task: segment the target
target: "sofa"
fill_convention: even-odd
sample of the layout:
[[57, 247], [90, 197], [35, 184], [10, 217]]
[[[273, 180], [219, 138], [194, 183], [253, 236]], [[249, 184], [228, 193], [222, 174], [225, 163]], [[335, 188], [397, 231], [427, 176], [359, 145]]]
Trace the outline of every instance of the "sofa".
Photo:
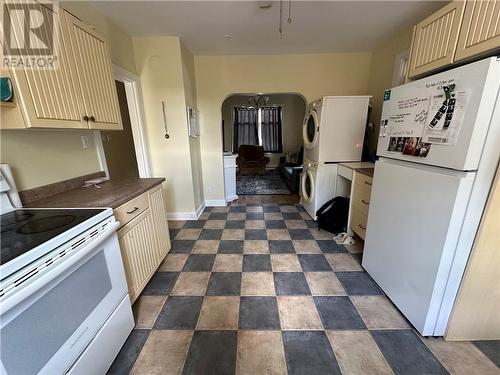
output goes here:
[[241, 175], [261, 175], [265, 174], [266, 167], [270, 160], [269, 158], [264, 156], [264, 150], [262, 146], [250, 145], [241, 145], [238, 150], [238, 156], [236, 159], [237, 164]]
[[285, 163], [285, 157], [280, 158], [280, 164], [278, 168], [279, 173], [289, 188], [292, 193], [299, 194], [300, 188], [300, 175], [303, 170], [302, 163], [303, 165], [303, 149], [302, 147], [298, 155], [298, 159], [296, 163]]

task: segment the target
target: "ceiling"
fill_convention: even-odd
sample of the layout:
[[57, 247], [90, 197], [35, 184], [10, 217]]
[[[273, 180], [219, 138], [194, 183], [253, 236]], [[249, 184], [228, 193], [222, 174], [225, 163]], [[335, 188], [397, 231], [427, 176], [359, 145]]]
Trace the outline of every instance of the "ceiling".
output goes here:
[[400, 29], [411, 26], [444, 5], [443, 1], [292, 1], [292, 24], [287, 24], [289, 1], [283, 1], [283, 40], [278, 32], [280, 1], [273, 1], [270, 9], [259, 9], [260, 1], [112, 1], [92, 0], [92, 5], [132, 36], [159, 36], [172, 35], [179, 36], [186, 46], [195, 54], [270, 54], [344, 52], [371, 51]]

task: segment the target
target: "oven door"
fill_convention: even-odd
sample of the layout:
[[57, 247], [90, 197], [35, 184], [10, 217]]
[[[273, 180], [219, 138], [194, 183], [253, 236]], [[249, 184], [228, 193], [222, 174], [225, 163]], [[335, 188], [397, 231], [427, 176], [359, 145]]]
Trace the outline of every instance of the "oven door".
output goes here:
[[107, 230], [94, 237], [80, 249], [61, 258], [62, 260], [19, 285], [13, 293], [1, 299], [1, 318], [0, 323], [1, 363], [0, 374], [62, 374], [68, 370], [123, 299], [127, 292], [126, 282], [116, 232], [117, 223], [113, 221]]

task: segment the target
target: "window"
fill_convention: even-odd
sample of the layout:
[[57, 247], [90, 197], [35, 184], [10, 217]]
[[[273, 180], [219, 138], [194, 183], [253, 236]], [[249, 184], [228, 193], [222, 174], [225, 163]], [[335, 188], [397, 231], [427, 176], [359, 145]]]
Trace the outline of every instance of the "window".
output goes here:
[[282, 128], [282, 108], [278, 106], [271, 106], [267, 107], [256, 108], [252, 107], [234, 107], [234, 152], [237, 152], [239, 146], [244, 144], [249, 145], [258, 145], [263, 146], [265, 152], [278, 153], [283, 153]]

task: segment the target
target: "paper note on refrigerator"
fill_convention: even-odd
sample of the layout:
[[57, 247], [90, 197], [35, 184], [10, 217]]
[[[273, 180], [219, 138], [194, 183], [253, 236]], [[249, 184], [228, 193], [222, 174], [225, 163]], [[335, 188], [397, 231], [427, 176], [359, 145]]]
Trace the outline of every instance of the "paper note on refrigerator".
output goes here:
[[430, 102], [428, 120], [423, 133], [422, 142], [435, 143], [443, 145], [456, 145], [462, 125], [466, 105], [468, 97], [467, 92], [463, 91], [459, 91], [451, 94], [451, 97], [447, 98], [444, 93], [433, 95]]
[[416, 96], [414, 97], [404, 98], [397, 101], [391, 111], [387, 120], [386, 133], [388, 136], [395, 137], [421, 137], [424, 129], [428, 113], [429, 101], [429, 96], [424, 96], [420, 97]]

